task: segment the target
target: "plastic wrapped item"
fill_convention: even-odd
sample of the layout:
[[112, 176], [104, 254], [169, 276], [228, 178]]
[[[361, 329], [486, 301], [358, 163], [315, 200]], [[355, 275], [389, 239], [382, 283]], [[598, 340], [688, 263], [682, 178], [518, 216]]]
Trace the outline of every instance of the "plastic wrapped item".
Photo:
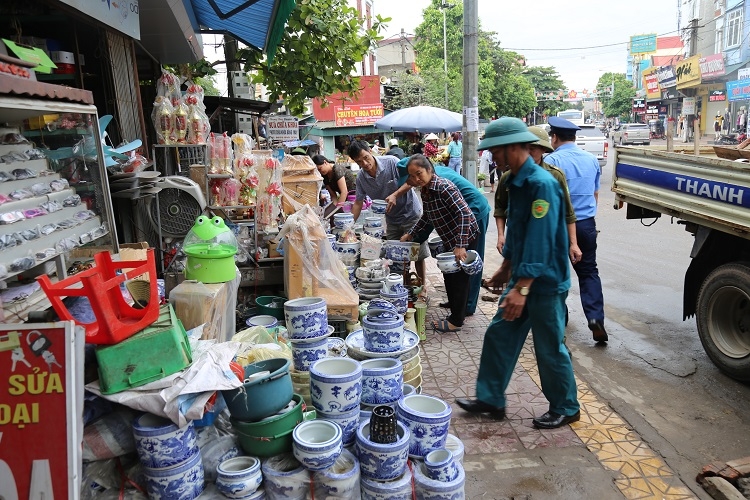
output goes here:
[[12, 175], [6, 172], [0, 172], [0, 183], [5, 182], [11, 181], [15, 179]]
[[16, 133], [8, 133], [3, 135], [1, 141], [0, 139], [0, 144], [31, 144], [25, 137], [20, 134]]
[[[82, 447], [83, 462], [102, 460], [123, 456], [136, 450], [135, 441], [133, 436], [132, 423], [136, 415], [131, 409], [121, 405], [117, 405], [117, 409], [85, 426]], [[97, 398], [111, 406], [113, 404], [103, 399]]]
[[41, 233], [38, 225], [36, 228], [23, 230], [19, 232], [22, 238], [27, 241], [31, 241], [37, 239], [41, 237]]
[[30, 198], [34, 196], [33, 192], [29, 188], [24, 188], [13, 191], [9, 194], [10, 198], [14, 200], [21, 200]]
[[63, 209], [63, 206], [58, 202], [53, 200], [49, 200], [51, 201], [44, 202], [40, 204], [41, 207], [49, 213], [53, 213]]
[[129, 158], [122, 166], [122, 171], [126, 173], [140, 172], [146, 169], [148, 165], [148, 160], [143, 156], [139, 154], [135, 154]]
[[[209, 482], [214, 482], [217, 477], [217, 466], [225, 460], [239, 456], [243, 454], [240, 448], [237, 436], [228, 435], [220, 437], [215, 438], [202, 445], [199, 443], [204, 470], [205, 480]], [[209, 429], [215, 429], [212, 427], [206, 427]]]
[[36, 172], [30, 169], [26, 168], [18, 168], [20, 169], [15, 169], [10, 173], [14, 176], [16, 180], [22, 180], [30, 178], [34, 178], [38, 176]]
[[361, 500], [361, 494], [359, 462], [355, 456], [345, 448], [330, 468], [320, 471], [314, 473], [312, 484], [314, 488], [314, 497], [329, 500]]
[[72, 238], [66, 238], [62, 239], [55, 244], [55, 250], [59, 253], [67, 252], [79, 246], [77, 239], [70, 237]]
[[78, 225], [78, 221], [72, 218], [69, 218], [58, 221], [57, 225], [58, 225], [59, 229], [67, 229], [75, 226]]
[[174, 140], [174, 126], [173, 107], [168, 97], [158, 96], [155, 100], [151, 117], [156, 131], [158, 144], [173, 144]]
[[210, 123], [207, 115], [205, 111], [204, 96], [203, 88], [199, 85], [192, 82], [188, 86], [184, 101], [188, 108], [188, 127], [187, 142], [191, 144], [204, 144], [210, 132]]
[[259, 181], [257, 191], [256, 222], [261, 230], [271, 230], [276, 228], [278, 224], [278, 218], [281, 213], [281, 196], [283, 192], [283, 188], [281, 180], [283, 170], [277, 156], [274, 156], [272, 152], [267, 150], [253, 151], [255, 167], [258, 172]]
[[30, 158], [28, 159], [45, 159], [46, 157], [45, 153], [41, 150], [39, 149], [33, 148], [28, 150], [24, 153]]
[[231, 339], [235, 331], [235, 316], [234, 311], [239, 282], [235, 280], [230, 282], [215, 284], [206, 284], [193, 280], [185, 280], [170, 291], [169, 301], [187, 331], [204, 323], [203, 333], [201, 339], [205, 340], [212, 339], [223, 342]]
[[68, 197], [66, 197], [63, 201], [63, 206], [66, 207], [73, 207], [77, 206], [81, 204], [81, 197], [78, 195], [72, 195]]
[[48, 213], [47, 211], [40, 207], [39, 208], [35, 208], [23, 210], [23, 214], [25, 218], [29, 219], [41, 216], [47, 215]]
[[27, 161], [31, 159], [29, 155], [23, 152], [14, 151], [16, 152], [11, 152], [4, 155], [0, 157], [0, 162], [5, 163], [12, 163], [18, 161]]
[[74, 215], [74, 219], [79, 222], [79, 223], [93, 218], [96, 217], [96, 213], [90, 210], [86, 210], [78, 212]]
[[44, 260], [53, 256], [57, 254], [54, 248], [49, 247], [44, 249], [38, 250], [35, 253], [35, 258], [38, 260]]
[[57, 192], [61, 191], [70, 187], [69, 182], [65, 179], [57, 179], [55, 180], [50, 182], [49, 187], [50, 185], [50, 188], [53, 192]]
[[187, 144], [188, 118], [188, 107], [181, 100], [179, 103], [173, 106], [173, 122], [174, 126], [173, 131], [173, 136], [177, 144]]
[[263, 326], [258, 326], [243, 330], [235, 334], [231, 341], [243, 343], [236, 357], [236, 361], [242, 366], [259, 361], [276, 358], [283, 358], [292, 360], [292, 352], [286, 341], [277, 336], [271, 335]]
[[310, 474], [294, 457], [291, 453], [287, 453], [269, 458], [262, 462], [261, 469], [263, 474], [265, 491], [267, 500], [305, 500], [311, 498], [309, 488]]
[[213, 179], [211, 187], [211, 192], [214, 204], [221, 206], [237, 206], [239, 202], [242, 185], [240, 181], [234, 178], [230, 178], [228, 179]]
[[[2, 264], [0, 264], [0, 278], [4, 278], [8, 273], [6, 266]], [[0, 322], [4, 322], [4, 317], [2, 314], [2, 300], [0, 300]]]
[[34, 196], [43, 196], [52, 192], [52, 188], [51, 188], [49, 183], [36, 183], [30, 188]]
[[9, 272], [18, 272], [30, 269], [36, 265], [36, 260], [32, 257], [24, 257], [13, 260], [12, 262], [8, 267]]
[[[387, 482], [379, 481], [362, 477], [360, 482], [362, 495], [362, 500], [414, 500], [413, 481], [413, 476], [410, 467], [407, 467], [403, 475], [395, 480]], [[413, 467], [413, 463], [409, 464]]]
[[216, 174], [233, 175], [232, 156], [232, 144], [231, 139], [226, 133], [218, 134], [210, 133], [207, 141], [208, 147], [209, 169], [209, 174]]
[[176, 106], [181, 99], [180, 80], [178, 76], [164, 68], [161, 69], [162, 74], [157, 83], [157, 96], [166, 97], [172, 106]]
[[8, 212], [0, 214], [0, 225], [5, 225], [14, 223], [25, 219], [22, 211], [17, 210]]

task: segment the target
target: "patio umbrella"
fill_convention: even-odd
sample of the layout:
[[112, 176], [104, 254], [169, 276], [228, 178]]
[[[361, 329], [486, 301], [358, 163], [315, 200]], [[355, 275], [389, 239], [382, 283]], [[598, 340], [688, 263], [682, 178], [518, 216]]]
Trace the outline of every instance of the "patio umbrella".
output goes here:
[[379, 129], [406, 132], [419, 132], [426, 133], [453, 132], [462, 130], [463, 118], [461, 114], [453, 112], [440, 108], [428, 106], [416, 106], [395, 111], [374, 123], [374, 127]]

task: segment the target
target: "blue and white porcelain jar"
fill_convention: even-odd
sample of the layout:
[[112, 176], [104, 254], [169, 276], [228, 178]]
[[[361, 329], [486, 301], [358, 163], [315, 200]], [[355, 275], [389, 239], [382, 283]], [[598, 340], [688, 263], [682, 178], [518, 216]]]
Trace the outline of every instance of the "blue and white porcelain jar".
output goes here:
[[359, 424], [360, 408], [355, 408], [349, 411], [340, 413], [329, 413], [321, 411], [317, 411], [317, 419], [326, 420], [337, 424], [342, 430], [342, 443], [344, 447], [349, 446], [355, 442], [357, 428]]
[[310, 368], [310, 392], [313, 405], [318, 411], [329, 413], [345, 413], [359, 407], [361, 399], [362, 384], [361, 386], [362, 370], [360, 363], [352, 358], [326, 358], [315, 362]]
[[307, 372], [312, 364], [321, 359], [327, 358], [328, 350], [328, 341], [330, 334], [310, 339], [290, 339], [292, 351], [293, 365], [296, 371]]
[[457, 465], [458, 471], [458, 476], [452, 481], [446, 482], [433, 480], [428, 476], [425, 464], [416, 462], [413, 471], [416, 494], [417, 498], [428, 500], [448, 500], [461, 499], [465, 498], [465, 471], [461, 465]]
[[404, 321], [403, 316], [399, 315], [395, 318], [391, 319], [377, 317], [373, 320], [369, 314], [362, 319], [364, 346], [365, 350], [372, 352], [394, 352], [402, 349], [404, 334]]
[[334, 223], [334, 227], [341, 229], [354, 225], [354, 219], [353, 215], [349, 212], [339, 212], [334, 215], [333, 221]]
[[387, 206], [387, 202], [384, 200], [373, 200], [370, 209], [373, 214], [382, 215], [386, 213]]
[[290, 339], [307, 338], [311, 338], [320, 336], [326, 333], [328, 325], [327, 307], [327, 303], [325, 299], [320, 297], [305, 297], [286, 301], [284, 304], [285, 323]]
[[383, 358], [365, 360], [361, 362], [362, 368], [362, 402], [369, 405], [376, 405], [393, 403], [402, 397], [403, 373], [403, 368], [402, 363], [397, 359]]
[[469, 275], [474, 275], [482, 272], [483, 267], [483, 263], [481, 257], [476, 250], [468, 250], [465, 260], [460, 263], [461, 268], [465, 273]]
[[136, 418], [133, 423], [133, 433], [139, 458], [143, 466], [154, 469], [170, 468], [182, 463], [199, 453], [196, 436], [192, 420], [185, 426], [180, 428], [168, 419], [147, 413]]
[[313, 476], [311, 487], [314, 487], [315, 498], [333, 499], [349, 499], [360, 498], [360, 485], [359, 462], [354, 454], [349, 451], [344, 449], [336, 462], [336, 467], [331, 468], [316, 472]]
[[204, 488], [204, 472], [200, 451], [177, 466], [165, 468], [154, 468], [144, 467], [148, 497], [157, 500], [192, 500], [200, 496]]
[[381, 290], [379, 297], [390, 302], [396, 307], [398, 314], [404, 315], [408, 308], [408, 298], [409, 292], [404, 288], [403, 290], [397, 293], [388, 293]]
[[380, 481], [363, 477], [360, 478], [361, 492], [361, 500], [413, 500], [412, 474], [408, 466], [404, 471], [403, 475], [391, 481]]
[[421, 459], [431, 451], [444, 448], [449, 430], [452, 411], [451, 406], [444, 401], [434, 396], [416, 394], [402, 398], [398, 402], [396, 411], [399, 420], [411, 431], [411, 437], [409, 448], [410, 455]]
[[434, 480], [448, 483], [456, 480], [459, 474], [458, 468], [452, 452], [450, 450], [443, 448], [444, 449], [434, 450], [427, 454], [424, 459], [424, 464], [428, 477]]
[[409, 450], [410, 430], [402, 423], [397, 421], [397, 430], [398, 438], [396, 442], [385, 444], [375, 443], [370, 440], [370, 423], [366, 421], [361, 423], [357, 430], [356, 443], [362, 477], [382, 481], [389, 481], [400, 477], [404, 472], [407, 466]]
[[240, 457], [231, 458], [220, 463], [217, 468], [217, 477], [216, 484], [218, 489], [225, 497], [233, 499], [246, 499], [255, 493], [263, 480], [260, 468], [260, 460], [254, 457], [246, 456], [238, 456]]
[[310, 421], [304, 421], [295, 427], [292, 433], [293, 441], [293, 453], [296, 459], [308, 470], [317, 471], [331, 467], [343, 450], [342, 441], [343, 434], [341, 428], [335, 423], [318, 419]]

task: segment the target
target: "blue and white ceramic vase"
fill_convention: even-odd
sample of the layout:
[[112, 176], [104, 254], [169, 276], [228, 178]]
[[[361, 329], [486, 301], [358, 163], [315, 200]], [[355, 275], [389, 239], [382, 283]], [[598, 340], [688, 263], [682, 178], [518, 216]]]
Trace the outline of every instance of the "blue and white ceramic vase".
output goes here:
[[389, 481], [400, 477], [406, 469], [409, 451], [410, 430], [403, 424], [397, 421], [397, 431], [398, 437], [396, 442], [384, 444], [374, 443], [370, 438], [370, 422], [362, 422], [357, 430], [356, 445], [358, 455], [360, 462], [361, 477], [381, 481]]
[[411, 431], [411, 437], [409, 448], [409, 455], [420, 459], [432, 451], [444, 448], [449, 429], [452, 411], [451, 406], [444, 401], [434, 396], [416, 394], [399, 399], [396, 410], [399, 420]]
[[362, 368], [362, 402], [371, 405], [378, 405], [392, 403], [400, 399], [402, 395], [403, 375], [403, 364], [397, 359], [383, 358], [365, 360], [361, 362]]
[[253, 495], [258, 489], [263, 480], [260, 468], [260, 460], [254, 457], [246, 456], [231, 458], [220, 463], [217, 468], [217, 477], [216, 484], [218, 489], [225, 497], [233, 499], [245, 499]]
[[169, 468], [183, 463], [199, 452], [195, 431], [192, 420], [185, 427], [179, 428], [168, 419], [147, 413], [136, 418], [133, 423], [133, 434], [135, 438], [136, 448], [140, 461], [144, 467], [155, 469]]
[[361, 390], [362, 369], [359, 362], [353, 359], [340, 357], [338, 358], [326, 358], [315, 362], [310, 369], [310, 392], [313, 405], [318, 411], [329, 413], [345, 413], [359, 407], [361, 400]]
[[[293, 364], [295, 370], [305, 372], [309, 371], [311, 365], [317, 361], [326, 357], [328, 353], [328, 343], [331, 332], [329, 331], [325, 335], [309, 339], [290, 339], [292, 352]], [[329, 330], [334, 328], [330, 327]]]
[[284, 302], [285, 325], [287, 329], [290, 339], [298, 339], [318, 337], [326, 333], [328, 328], [327, 303], [325, 299], [320, 297], [305, 297]]

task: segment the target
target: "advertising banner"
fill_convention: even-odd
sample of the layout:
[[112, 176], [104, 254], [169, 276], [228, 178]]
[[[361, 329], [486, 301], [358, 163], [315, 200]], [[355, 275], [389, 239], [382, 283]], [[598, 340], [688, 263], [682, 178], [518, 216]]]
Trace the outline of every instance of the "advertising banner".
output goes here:
[[699, 55], [686, 59], [675, 65], [675, 72], [677, 87], [678, 89], [695, 86], [701, 83], [701, 76], [699, 60], [701, 59]]
[[705, 57], [699, 59], [699, 64], [701, 76], [702, 79], [710, 79], [725, 75], [725, 68], [723, 56], [722, 54], [716, 54]]
[[726, 92], [723, 90], [714, 90], [709, 93], [708, 99], [710, 101], [708, 102], [726, 101]]
[[370, 125], [383, 118], [384, 114], [384, 109], [382, 104], [361, 104], [359, 105], [348, 105], [343, 108], [337, 107], [335, 110], [335, 126], [363, 126]]
[[676, 79], [675, 68], [671, 65], [666, 66], [661, 66], [656, 69], [656, 73], [658, 78], [659, 83], [662, 89], [670, 87], [674, 87], [676, 84]]
[[657, 36], [656, 32], [651, 34], [637, 35], [630, 37], [630, 54], [634, 55], [639, 54], [652, 53], [657, 51]]
[[696, 97], [684, 97], [682, 105], [682, 115], [694, 115], [696, 112]]
[[658, 79], [656, 72], [656, 68], [650, 68], [643, 72], [643, 85], [646, 90], [646, 97], [649, 99], [659, 99], [661, 96], [661, 91]]
[[738, 80], [742, 80], [750, 78], [750, 68], [742, 68], [738, 70], [738, 74], [737, 78]]
[[284, 142], [285, 141], [299, 140], [299, 129], [298, 118], [291, 116], [278, 115], [276, 116], [271, 116], [267, 118], [267, 127], [268, 139], [272, 141]]
[[59, 0], [64, 3], [132, 38], [140, 41], [139, 0], [102, 1], [80, 0]]
[[33, 324], [0, 324], [0, 498], [9, 499], [33, 498], [80, 499], [83, 386], [83, 362], [84, 332], [76, 329], [72, 322]]
[[634, 99], [633, 101], [632, 108], [632, 112], [637, 115], [641, 115], [646, 113], [646, 104], [644, 99]]
[[726, 87], [727, 96], [729, 101], [747, 100], [750, 99], [750, 78], [742, 80], [727, 82]]

